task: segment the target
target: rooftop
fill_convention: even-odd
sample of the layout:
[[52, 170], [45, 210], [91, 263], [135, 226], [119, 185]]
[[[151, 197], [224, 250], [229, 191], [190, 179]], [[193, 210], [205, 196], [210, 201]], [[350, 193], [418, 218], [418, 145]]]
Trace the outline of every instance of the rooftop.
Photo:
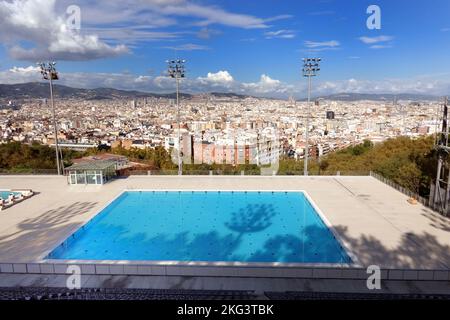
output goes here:
[[105, 170], [113, 166], [115, 166], [115, 162], [114, 161], [104, 160], [91, 160], [93, 161], [89, 161], [78, 163], [64, 169], [69, 171], [72, 170], [76, 171], [97, 170]]
[[122, 161], [126, 161], [128, 160], [126, 156], [119, 155], [115, 154], [106, 153], [102, 153], [100, 154], [88, 156], [81, 158], [72, 160], [74, 164], [85, 163], [85, 162], [96, 161], [116, 161], [120, 160]]

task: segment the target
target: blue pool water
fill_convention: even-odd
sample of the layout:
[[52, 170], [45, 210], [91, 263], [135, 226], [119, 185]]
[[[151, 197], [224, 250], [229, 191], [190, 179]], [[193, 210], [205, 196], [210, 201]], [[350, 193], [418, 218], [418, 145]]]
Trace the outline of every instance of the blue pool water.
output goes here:
[[321, 219], [302, 192], [180, 192], [126, 191], [87, 224], [72, 235], [52, 252], [46, 258], [57, 259], [105, 260], [202, 261], [310, 263], [351, 263], [350, 258]]
[[20, 194], [18, 192], [4, 191], [0, 191], [0, 198], [6, 200], [7, 200], [9, 196], [11, 193], [15, 195], [16, 195]]

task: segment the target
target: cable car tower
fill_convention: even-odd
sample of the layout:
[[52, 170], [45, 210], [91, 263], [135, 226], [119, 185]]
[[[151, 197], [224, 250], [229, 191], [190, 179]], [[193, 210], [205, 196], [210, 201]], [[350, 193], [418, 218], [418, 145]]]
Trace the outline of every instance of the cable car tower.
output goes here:
[[450, 188], [450, 176], [449, 157], [450, 151], [449, 142], [448, 109], [448, 99], [445, 97], [442, 113], [442, 128], [441, 132], [436, 132], [436, 143], [435, 148], [438, 155], [438, 163], [435, 184], [431, 186], [430, 199], [430, 205], [436, 210], [445, 216], [449, 216]]

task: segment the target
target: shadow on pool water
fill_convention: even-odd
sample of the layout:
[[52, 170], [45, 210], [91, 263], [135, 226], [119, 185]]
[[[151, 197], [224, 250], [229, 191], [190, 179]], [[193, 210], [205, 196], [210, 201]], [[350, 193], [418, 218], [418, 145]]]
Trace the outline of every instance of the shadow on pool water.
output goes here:
[[308, 226], [302, 230], [302, 238], [287, 234], [268, 234], [263, 245], [246, 254], [242, 254], [240, 248], [246, 235], [253, 235], [263, 232], [272, 225], [272, 221], [278, 214], [270, 204], [250, 204], [232, 213], [229, 221], [225, 222], [225, 226], [229, 231], [228, 235], [214, 231], [200, 233], [193, 233], [188, 231], [168, 234], [161, 231], [157, 236], [151, 237], [142, 232], [130, 236], [126, 227], [109, 224], [103, 226], [109, 235], [115, 235], [114, 239], [110, 239], [105, 236], [92, 240], [87, 249], [82, 250], [83, 244], [79, 243], [75, 250], [72, 245], [82, 239], [84, 231], [80, 231], [75, 234], [75, 239], [68, 244], [67, 248], [60, 246], [50, 254], [50, 258], [65, 259], [102, 260], [130, 260], [195, 261], [262, 262], [317, 263], [350, 263], [351, 261], [335, 239], [330, 235], [330, 231], [324, 226], [319, 227], [314, 225]]

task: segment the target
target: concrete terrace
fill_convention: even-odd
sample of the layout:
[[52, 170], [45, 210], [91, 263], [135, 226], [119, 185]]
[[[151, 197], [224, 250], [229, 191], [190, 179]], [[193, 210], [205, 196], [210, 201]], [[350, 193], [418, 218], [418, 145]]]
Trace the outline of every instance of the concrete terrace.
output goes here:
[[24, 263], [39, 262], [44, 255], [60, 243], [87, 221], [125, 189], [224, 190], [305, 190], [333, 226], [340, 238], [356, 256], [363, 267], [374, 264], [386, 268], [450, 270], [450, 220], [438, 215], [422, 205], [410, 205], [406, 196], [371, 177], [278, 177], [216, 176], [139, 176], [115, 180], [103, 186], [68, 186], [65, 177], [47, 176], [0, 176], [0, 189], [32, 189], [37, 195], [12, 207], [0, 212], [0, 263]]

